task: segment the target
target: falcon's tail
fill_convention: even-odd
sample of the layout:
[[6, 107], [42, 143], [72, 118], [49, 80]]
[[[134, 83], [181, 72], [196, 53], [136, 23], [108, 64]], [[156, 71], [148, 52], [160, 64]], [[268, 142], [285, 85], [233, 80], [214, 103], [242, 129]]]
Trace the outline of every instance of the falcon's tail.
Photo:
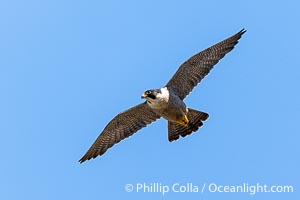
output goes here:
[[189, 111], [187, 115], [189, 122], [186, 126], [180, 125], [180, 124], [168, 121], [168, 138], [170, 142], [179, 139], [179, 135], [183, 137], [184, 137], [191, 134], [193, 132], [197, 131], [203, 124], [202, 122], [208, 119], [209, 115], [207, 113], [188, 108]]

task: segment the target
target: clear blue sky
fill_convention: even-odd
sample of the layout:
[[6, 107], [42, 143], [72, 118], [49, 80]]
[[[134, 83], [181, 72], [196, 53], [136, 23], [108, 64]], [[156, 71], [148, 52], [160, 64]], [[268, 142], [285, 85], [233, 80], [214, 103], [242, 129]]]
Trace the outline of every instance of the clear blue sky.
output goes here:
[[[300, 76], [299, 1], [293, 1], [204, 1], [191, 0], [183, 1], [82, 1], [32, 0], [24, 1], [13, 0], [0, 3], [0, 87], [1, 91], [0, 106], [1, 133], [0, 198], [7, 200], [27, 199], [34, 200], [73, 199], [198, 199], [299, 199], [300, 181], [299, 113], [300, 109]], [[210, 117], [201, 130], [191, 136], [172, 143], [167, 141], [167, 124], [165, 120], [160, 120], [110, 149], [104, 156], [82, 164], [77, 162], [90, 146], [105, 126], [117, 113], [141, 102], [140, 96], [146, 89], [162, 87], [177, 69], [179, 65], [192, 55], [234, 34], [244, 27], [247, 31], [235, 49], [220, 62], [186, 100], [188, 106], [210, 113]], [[200, 187], [204, 184], [235, 185], [244, 184], [293, 185], [294, 193], [259, 193], [253, 196], [246, 193], [213, 193], [208, 191], [196, 193], [166, 193], [125, 192], [124, 186], [132, 183], [134, 187], [139, 183], [159, 183], [170, 187], [175, 183], [185, 184], [192, 183]]]

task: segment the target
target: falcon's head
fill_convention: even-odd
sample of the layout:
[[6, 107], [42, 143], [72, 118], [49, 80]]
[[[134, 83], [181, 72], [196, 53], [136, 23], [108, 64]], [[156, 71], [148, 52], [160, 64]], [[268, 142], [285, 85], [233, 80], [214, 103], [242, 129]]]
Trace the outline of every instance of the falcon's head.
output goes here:
[[163, 101], [168, 102], [169, 98], [169, 90], [168, 92], [167, 87], [163, 87], [165, 88], [157, 89], [153, 89], [145, 91], [142, 95], [141, 98], [145, 98], [149, 104]]
[[161, 90], [159, 89], [150, 89], [152, 90], [148, 90], [143, 93], [141, 97], [142, 98], [148, 99], [146, 100], [151, 102], [157, 99], [157, 95], [160, 94], [161, 94]]

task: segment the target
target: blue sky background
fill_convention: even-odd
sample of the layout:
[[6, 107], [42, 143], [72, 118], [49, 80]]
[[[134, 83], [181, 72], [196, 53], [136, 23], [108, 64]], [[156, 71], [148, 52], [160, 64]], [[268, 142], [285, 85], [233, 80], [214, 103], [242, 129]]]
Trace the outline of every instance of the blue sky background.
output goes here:
[[[13, 0], [0, 3], [0, 87], [1, 91], [0, 106], [1, 134], [0, 199], [48, 199], [199, 199], [299, 199], [300, 179], [299, 145], [300, 75], [299, 2], [295, 1], [193, 1], [116, 1], [56, 1]], [[201, 130], [191, 136], [172, 143], [167, 141], [167, 121], [160, 120], [110, 149], [103, 157], [81, 164], [77, 162], [90, 146], [105, 126], [117, 113], [141, 102], [140, 96], [146, 89], [162, 87], [184, 61], [194, 54], [234, 34], [243, 28], [248, 30], [236, 48], [221, 61], [185, 101], [189, 106], [209, 113], [210, 117]], [[130, 184], [145, 183], [159, 183], [170, 186], [177, 182], [183, 185], [190, 182], [200, 186], [204, 183], [216, 183], [221, 185], [260, 184], [294, 186], [294, 193], [259, 193], [254, 196], [244, 193], [169, 193], [164, 196], [160, 193], [126, 192], [123, 186]]]

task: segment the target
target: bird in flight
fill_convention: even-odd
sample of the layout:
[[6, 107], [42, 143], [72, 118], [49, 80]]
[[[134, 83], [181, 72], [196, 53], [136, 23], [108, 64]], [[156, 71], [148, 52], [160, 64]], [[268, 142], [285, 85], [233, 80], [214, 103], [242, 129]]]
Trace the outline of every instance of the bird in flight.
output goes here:
[[102, 155], [111, 147], [122, 140], [132, 135], [142, 128], [162, 117], [168, 120], [168, 139], [170, 142], [186, 136], [196, 131], [203, 125], [203, 121], [207, 120], [209, 116], [207, 113], [187, 107], [183, 100], [204, 77], [208, 74], [215, 64], [217, 64], [226, 54], [232, 50], [246, 30], [242, 29], [242, 30], [230, 37], [196, 54], [183, 63], [165, 86], [159, 89], [151, 89], [144, 92], [141, 97], [145, 99], [146, 101], [127, 110], [120, 113], [110, 121], [96, 140], [83, 157], [79, 161], [80, 163]]

